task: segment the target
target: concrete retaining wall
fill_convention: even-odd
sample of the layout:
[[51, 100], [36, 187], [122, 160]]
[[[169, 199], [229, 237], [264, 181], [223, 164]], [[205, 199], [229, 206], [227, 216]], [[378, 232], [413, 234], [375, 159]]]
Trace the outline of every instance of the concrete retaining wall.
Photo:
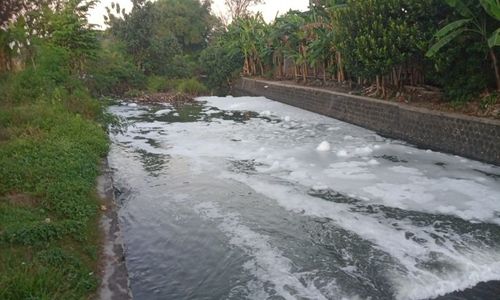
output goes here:
[[373, 130], [384, 136], [403, 140], [424, 148], [446, 152], [494, 164], [500, 165], [500, 121], [433, 111], [426, 109], [364, 97], [335, 92], [319, 88], [297, 86], [285, 83], [243, 78], [233, 88], [233, 95], [238, 96], [248, 95], [255, 96], [264, 96], [270, 99], [324, 115]]

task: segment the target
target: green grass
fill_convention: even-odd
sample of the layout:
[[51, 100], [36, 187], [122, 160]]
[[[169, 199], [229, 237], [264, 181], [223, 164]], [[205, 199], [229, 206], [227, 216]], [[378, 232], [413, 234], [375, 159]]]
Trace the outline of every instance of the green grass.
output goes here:
[[156, 76], [149, 76], [147, 82], [147, 92], [151, 93], [164, 92], [178, 92], [187, 94], [195, 96], [206, 94], [208, 93], [208, 88], [202, 83], [195, 78], [177, 79], [170, 79], [166, 77]]
[[45, 102], [17, 104], [0, 104], [0, 299], [88, 299], [95, 293], [99, 282], [97, 271], [100, 246], [100, 235], [98, 227], [99, 204], [95, 191], [96, 178], [99, 173], [99, 161], [106, 155], [108, 148], [107, 136], [102, 127], [94, 121], [99, 104], [89, 99], [52, 103]]
[[205, 94], [209, 91], [208, 90], [205, 85], [204, 85], [195, 78], [190, 78], [192, 79], [185, 79], [179, 82], [179, 83], [176, 88], [178, 92], [186, 93], [187, 94], [197, 96]]

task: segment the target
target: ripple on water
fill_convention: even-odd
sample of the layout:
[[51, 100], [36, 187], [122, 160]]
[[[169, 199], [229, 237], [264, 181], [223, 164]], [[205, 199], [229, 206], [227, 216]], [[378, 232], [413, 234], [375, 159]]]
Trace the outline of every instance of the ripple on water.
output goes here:
[[[405, 143], [385, 139], [367, 130], [261, 98], [203, 98], [204, 102], [197, 102], [182, 106], [113, 106], [110, 111], [127, 119], [125, 131], [112, 133], [113, 145], [109, 160], [115, 171], [118, 198], [123, 207], [121, 211], [133, 291], [137, 299], [422, 299], [472, 287], [482, 281], [490, 281], [475, 288], [442, 296], [438, 299], [494, 299], [499, 293], [500, 263], [500, 207], [491, 200], [500, 194], [498, 168], [447, 155], [413, 148]], [[320, 153], [314, 150], [321, 141], [327, 141], [332, 148]]]

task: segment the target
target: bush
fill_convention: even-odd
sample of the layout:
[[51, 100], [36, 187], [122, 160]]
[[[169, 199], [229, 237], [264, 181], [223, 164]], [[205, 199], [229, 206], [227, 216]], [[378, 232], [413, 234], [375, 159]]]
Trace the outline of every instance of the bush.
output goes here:
[[232, 52], [226, 47], [217, 43], [214, 43], [208, 47], [201, 53], [199, 61], [203, 73], [206, 76], [205, 81], [207, 85], [210, 89], [218, 94], [226, 94], [230, 89], [230, 84], [233, 80], [233, 79], [238, 77], [242, 69], [244, 57], [241, 51]]
[[98, 55], [98, 59], [92, 62], [88, 70], [89, 75], [85, 82], [94, 96], [110, 95], [121, 96], [125, 94], [128, 90], [135, 89], [142, 89], [146, 87], [146, 77], [137, 67], [132, 60], [124, 51], [119, 43], [113, 40], [104, 39], [101, 43], [102, 48]]
[[82, 89], [83, 85], [72, 76], [68, 67], [69, 61], [69, 57], [68, 53], [65, 49], [48, 44], [41, 44], [36, 46], [36, 57], [34, 58], [35, 64], [29, 64], [27, 68], [6, 78], [5, 86], [7, 87], [4, 95], [9, 101], [18, 103], [23, 102], [31, 102], [36, 100], [59, 99], [67, 94], [69, 90]]
[[158, 76], [149, 76], [147, 80], [147, 91], [151, 93], [162, 92], [166, 92], [171, 89], [171, 84], [167, 78], [166, 77]]
[[490, 61], [489, 62], [488, 50], [483, 44], [484, 42], [474, 36], [461, 36], [456, 42], [445, 48], [434, 57], [434, 61], [437, 68], [433, 68], [429, 74], [432, 79], [432, 83], [442, 87], [444, 94], [444, 99], [457, 104], [464, 103], [479, 96], [484, 91], [491, 87], [495, 86], [495, 78]]
[[[435, 17], [442, 12], [445, 5], [438, 0], [348, 0], [347, 5], [334, 9], [334, 23], [336, 44], [342, 55], [346, 70], [350, 74], [355, 78], [360, 77], [364, 79], [372, 80], [377, 77], [392, 75], [391, 73], [399, 73], [396, 77], [398, 83], [404, 80], [407, 84], [424, 83], [417, 78], [422, 77], [419, 70], [433, 35], [438, 29], [439, 18]], [[409, 78], [404, 78], [403, 74], [410, 74], [417, 73]], [[396, 72], [397, 68], [403, 72]]]
[[181, 80], [177, 87], [177, 91], [180, 92], [192, 95], [197, 96], [208, 93], [208, 90], [205, 85], [204, 85], [196, 79], [192, 78], [190, 79]]

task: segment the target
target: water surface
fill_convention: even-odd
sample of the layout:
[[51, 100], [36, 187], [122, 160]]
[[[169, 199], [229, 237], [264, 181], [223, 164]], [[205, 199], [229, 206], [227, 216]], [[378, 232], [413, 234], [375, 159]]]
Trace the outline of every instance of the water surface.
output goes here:
[[[498, 299], [500, 274], [500, 170], [496, 167], [455, 156], [415, 148], [403, 142], [384, 138], [368, 130], [262, 98], [222, 98], [208, 97], [184, 106], [113, 106], [111, 111], [127, 120], [128, 125], [124, 132], [112, 135], [113, 144], [109, 157], [114, 174], [134, 299], [433, 299]], [[327, 151], [317, 151], [317, 145], [328, 141]]]

